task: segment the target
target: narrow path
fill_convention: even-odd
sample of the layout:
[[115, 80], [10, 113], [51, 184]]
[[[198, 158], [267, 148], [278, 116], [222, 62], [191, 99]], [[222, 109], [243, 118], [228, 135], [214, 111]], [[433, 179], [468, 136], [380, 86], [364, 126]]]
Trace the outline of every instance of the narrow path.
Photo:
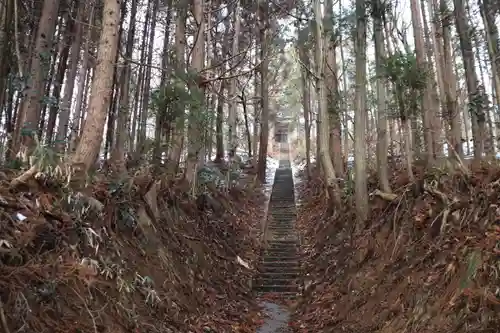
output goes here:
[[[296, 213], [293, 177], [290, 160], [280, 160], [279, 168], [275, 171], [275, 179], [269, 204], [268, 225], [266, 236], [267, 245], [263, 253], [259, 274], [256, 279], [255, 290], [266, 299], [266, 294], [271, 293], [276, 297], [282, 299], [295, 298], [299, 290], [298, 285], [300, 274], [300, 267], [298, 255], [298, 238], [294, 229]], [[268, 316], [261, 328], [256, 333], [270, 333], [287, 332], [290, 312], [277, 301], [266, 300], [261, 302]]]

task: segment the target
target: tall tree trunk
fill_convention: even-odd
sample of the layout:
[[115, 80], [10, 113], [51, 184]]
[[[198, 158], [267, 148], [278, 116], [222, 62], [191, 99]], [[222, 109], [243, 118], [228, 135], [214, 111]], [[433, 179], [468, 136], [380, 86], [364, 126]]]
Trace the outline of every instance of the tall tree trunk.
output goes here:
[[[186, 38], [185, 33], [186, 29], [187, 9], [186, 4], [180, 2], [177, 4], [175, 40], [175, 59], [174, 63], [176, 72], [180, 74], [184, 75], [186, 68], [185, 52], [186, 50]], [[185, 131], [184, 130], [185, 123], [184, 108], [179, 107], [173, 112], [179, 116], [174, 117], [174, 121], [172, 137], [172, 150], [171, 148], [169, 159], [173, 170], [177, 171], [178, 166], [182, 152]]]
[[[442, 27], [443, 49], [443, 77], [444, 87], [446, 118], [450, 127], [450, 144], [460, 158], [463, 158], [463, 153], [461, 135], [460, 112], [458, 106], [456, 76], [454, 72], [454, 66], [452, 57], [451, 42], [451, 33], [450, 29], [451, 25], [451, 16], [447, 14], [447, 8], [446, 1], [442, 0], [440, 6], [440, 10], [445, 12], [441, 20]], [[448, 156], [451, 157], [454, 155], [448, 148]], [[437, 1], [434, 5], [434, 10], [437, 10]]]
[[111, 96], [112, 80], [115, 67], [114, 59], [118, 48], [120, 12], [121, 0], [104, 0], [103, 12], [102, 29], [97, 57], [97, 64], [95, 77], [92, 86], [89, 104], [89, 108], [81, 137], [72, 161], [75, 166], [79, 166], [81, 172], [87, 172], [93, 164], [98, 156], [100, 151], [107, 112]]
[[425, 0], [420, 0], [420, 5], [424, 31], [424, 48], [426, 52], [426, 58], [429, 76], [428, 77], [428, 82], [430, 89], [430, 115], [433, 146], [434, 145], [433, 151], [436, 157], [441, 157], [443, 153], [443, 149], [442, 134], [443, 130], [442, 125], [443, 123], [440, 112], [440, 100], [438, 90], [438, 83], [436, 80], [436, 73], [439, 78], [439, 67], [436, 60], [436, 71], [435, 71], [433, 59], [437, 59], [440, 53], [435, 52], [436, 48], [431, 41], [431, 35], [427, 18]]
[[132, 59], [136, 25], [137, 5], [138, 0], [132, 0], [129, 28], [127, 34], [127, 40], [125, 48], [125, 56], [121, 79], [121, 90], [117, 123], [117, 128], [115, 140], [111, 154], [112, 164], [115, 172], [122, 173], [126, 173], [125, 143], [127, 138], [128, 128], [128, 122], [130, 110], [130, 93], [131, 65], [129, 59]]
[[73, 94], [74, 86], [76, 79], [77, 73], [83, 34], [82, 24], [81, 24], [85, 9], [85, 1], [80, 1], [78, 7], [74, 29], [74, 37], [71, 46], [69, 61], [68, 66], [69, 68], [62, 99], [60, 105], [60, 109], [58, 125], [55, 144], [56, 144], [56, 151], [62, 154], [67, 146], [67, 142], [66, 138], [68, 131], [68, 125]]
[[[302, 105], [304, 112], [304, 120], [306, 155], [306, 170], [307, 179], [310, 180], [311, 178], [311, 166], [310, 157], [311, 149], [310, 126], [310, 116], [311, 112], [310, 103], [310, 97], [309, 82], [310, 78], [306, 69], [302, 68], [301, 71], [302, 93]], [[305, 48], [307, 37], [307, 31], [302, 29], [299, 33], [298, 46], [299, 52], [299, 56], [302, 62], [309, 68], [311, 67], [309, 63], [307, 55], [307, 51]]]
[[89, 85], [91, 74], [90, 76], [89, 63], [89, 56], [90, 46], [94, 28], [93, 29], [94, 17], [94, 8], [91, 4], [87, 30], [88, 28], [81, 65], [78, 75], [79, 79], [75, 104], [75, 111], [72, 118], [69, 148], [69, 152], [75, 152], [81, 129], [80, 123], [83, 116], [83, 108], [87, 95], [87, 88]]
[[248, 118], [247, 103], [247, 99], [246, 99], [244, 90], [242, 90], [241, 100], [242, 104], [244, 118], [245, 134], [246, 132], [248, 151], [248, 155], [251, 159], [253, 150], [252, 149], [252, 140]]
[[[261, 112], [260, 84], [261, 81], [259, 75], [259, 70], [256, 69], [254, 73], [254, 96], [253, 111], [254, 109], [253, 118], [253, 137], [252, 144], [254, 148], [254, 153], [252, 161], [252, 165], [256, 168], [258, 160], [259, 132], [259, 128]], [[255, 53], [255, 62], [258, 62], [257, 55], [257, 50]]]
[[325, 82], [327, 89], [326, 93], [329, 121], [329, 145], [330, 153], [336, 174], [340, 177], [344, 172], [343, 167], [341, 135], [341, 123], [339, 103], [338, 70], [336, 60], [336, 46], [337, 42], [333, 22], [334, 18], [333, 11], [333, 0], [326, 0], [324, 23], [325, 33], [327, 37], [326, 54], [325, 78]]
[[[495, 22], [496, 13], [494, 8], [491, 7], [490, 0], [485, 0], [482, 2], [479, 0], [478, 2], [483, 23], [485, 27], [485, 34], [491, 68], [492, 82], [492, 88], [494, 97], [494, 103], [496, 104], [496, 108], [494, 108], [495, 118], [499, 118], [500, 110], [500, 58], [499, 39], [498, 28]], [[496, 127], [496, 141], [498, 145], [499, 135], [500, 137], [500, 121], [495, 121]]]
[[[157, 113], [156, 117], [155, 137], [153, 157], [154, 158], [153, 162], [156, 166], [160, 166], [162, 162], [164, 154], [168, 154], [168, 147], [170, 143], [170, 137], [172, 125], [172, 107], [166, 103], [162, 103]], [[160, 88], [164, 92], [167, 86], [170, 72], [167, 68], [171, 64], [169, 51], [170, 49], [170, 33], [173, 9], [173, 0], [167, 0], [166, 5], [167, 12], [164, 33], [161, 68], [162, 67], [160, 83]]]
[[46, 135], [46, 144], [52, 144], [59, 107], [61, 90], [68, 65], [68, 61], [70, 49], [76, 30], [76, 23], [74, 19], [69, 18], [69, 14], [66, 23], [66, 27], [60, 48], [56, 73], [54, 80], [52, 98], [56, 103], [51, 104], [49, 111], [49, 117], [47, 122]]
[[[232, 78], [229, 83], [229, 89], [228, 94], [229, 102], [228, 125], [228, 134], [229, 156], [232, 160], [235, 157], [238, 143], [237, 126], [237, 101], [236, 90], [237, 78]], [[234, 21], [233, 25], [234, 27], [233, 42], [231, 56], [229, 74], [233, 77], [238, 62], [237, 56], [239, 49], [240, 20], [240, 5], [239, 0], [236, 0], [234, 7]]]
[[355, 81], [356, 85], [355, 100], [355, 115], [354, 126], [355, 138], [354, 142], [355, 174], [355, 194], [356, 210], [358, 222], [358, 228], [367, 220], [369, 213], [367, 186], [366, 143], [365, 139], [366, 131], [366, 123], [367, 119], [366, 108], [366, 50], [367, 46], [366, 39], [366, 4], [364, 0], [356, 0], [356, 22], [355, 51], [356, 57], [355, 61], [356, 69], [356, 77]]
[[44, 89], [44, 80], [47, 76], [48, 69], [50, 65], [50, 57], [46, 56], [51, 53], [52, 43], [56, 25], [59, 5], [60, 0], [44, 0], [41, 17], [38, 26], [35, 42], [34, 56], [32, 54], [30, 72], [25, 97], [26, 101], [18, 112], [15, 130], [13, 140], [13, 152], [16, 153], [19, 149], [21, 141], [21, 131], [22, 135], [23, 152], [27, 155], [27, 149], [33, 145], [33, 136], [36, 134], [40, 117], [40, 103]]
[[455, 12], [455, 20], [460, 42], [460, 47], [464, 64], [468, 94], [469, 96], [469, 107], [471, 115], [471, 124], [474, 143], [474, 157], [476, 161], [480, 160], [482, 157], [484, 149], [484, 141], [483, 137], [485, 130], [485, 114], [478, 90], [477, 75], [475, 68], [474, 52], [472, 47], [472, 43], [469, 32], [469, 26], [466, 19], [464, 4], [463, 0], [454, 0]]
[[268, 79], [269, 63], [269, 52], [270, 36], [268, 36], [269, 20], [269, 4], [264, 0], [258, 0], [257, 4], [258, 8], [259, 31], [260, 57], [261, 64], [260, 65], [260, 102], [261, 106], [260, 129], [259, 155], [257, 169], [257, 178], [264, 184], [266, 180], [266, 173], [267, 155], [269, 136], [269, 83]]
[[[200, 142], [199, 134], [202, 133], [202, 129], [200, 125], [200, 112], [203, 112], [204, 96], [204, 88], [200, 82], [203, 78], [199, 78], [196, 80], [192, 80], [189, 85], [192, 95], [197, 96], [202, 95], [200, 106], [191, 106], [188, 117], [188, 154], [186, 164], [185, 179], [190, 182], [194, 181], [199, 160], [199, 156], [202, 146], [202, 142]], [[196, 34], [200, 38], [195, 38], [195, 42], [192, 51], [191, 70], [195, 72], [199, 77], [204, 66], [204, 31], [205, 26], [203, 20], [204, 0], [193, 0], [193, 15], [198, 27]]]
[[479, 5], [484, 26], [485, 26], [485, 32], [492, 69], [492, 73], [495, 79], [497, 101], [500, 109], [500, 98], [499, 94], [500, 90], [500, 42], [499, 38], [498, 27], [495, 21], [499, 12], [498, 3], [490, 0], [478, 0]]
[[[432, 164], [434, 160], [434, 145], [432, 131], [432, 114], [431, 107], [432, 103], [431, 98], [431, 89], [430, 78], [426, 78], [425, 85], [422, 92], [423, 98], [421, 105], [423, 120], [424, 140], [426, 147], [426, 160], [428, 164]], [[412, 19], [413, 33], [415, 41], [415, 49], [417, 65], [420, 71], [426, 73], [429, 67], [425, 58], [425, 53], [424, 49], [425, 47], [422, 29], [422, 18], [419, 5], [418, 0], [411, 0], [411, 7]]]
[[142, 110], [140, 120], [140, 129], [138, 139], [139, 137], [138, 143], [137, 150], [142, 157], [146, 152], [147, 154], [145, 145], [147, 136], [147, 125], [150, 96], [150, 92], [151, 70], [153, 55], [155, 37], [155, 33], [157, 20], [157, 13], [159, 4], [159, 0], [152, 0], [152, 5], [149, 32], [149, 41], [147, 53], [147, 67], [145, 68], [145, 72], [142, 96]]
[[387, 103], [386, 91], [388, 83], [384, 75], [384, 59], [386, 58], [386, 54], [384, 42], [383, 27], [382, 21], [383, 21], [384, 10], [380, 0], [372, 0], [372, 11], [374, 30], [375, 58], [376, 62], [377, 88], [377, 106], [378, 110], [377, 137], [377, 168], [379, 181], [382, 191], [389, 193], [391, 193], [391, 190], [388, 177], [388, 162], [387, 158], [388, 148], [387, 117], [388, 108]]
[[220, 86], [218, 97], [217, 107], [216, 114], [216, 152], [215, 161], [219, 163], [224, 160], [224, 146], [223, 129], [224, 107], [224, 100], [225, 80], [222, 80]]
[[316, 64], [316, 86], [318, 101], [318, 116], [320, 121], [319, 125], [320, 139], [320, 153], [319, 157], [324, 175], [328, 196], [331, 201], [330, 212], [333, 212], [333, 207], [340, 205], [340, 194], [338, 189], [335, 171], [330, 155], [329, 144], [329, 129], [326, 91], [324, 76], [325, 78], [325, 58], [324, 60], [325, 43], [329, 36], [324, 33], [323, 24], [323, 19], [321, 13], [321, 6], [319, 0], [314, 0], [315, 28], [315, 37], [316, 42], [315, 49], [316, 55], [315, 60]]

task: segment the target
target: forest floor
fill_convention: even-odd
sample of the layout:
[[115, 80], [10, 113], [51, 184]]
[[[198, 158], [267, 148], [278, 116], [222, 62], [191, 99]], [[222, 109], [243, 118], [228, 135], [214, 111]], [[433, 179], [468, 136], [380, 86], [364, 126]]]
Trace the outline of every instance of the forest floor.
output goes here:
[[[0, 176], [0, 332], [109, 333], [129, 332], [138, 333], [251, 333], [263, 325], [265, 315], [251, 289], [260, 251], [260, 232], [267, 209], [264, 188], [254, 188], [252, 180], [226, 191], [209, 186], [195, 199], [181, 180], [158, 179], [145, 171], [124, 182], [112, 181], [104, 176], [98, 177], [84, 190], [77, 192], [38, 177], [27, 186], [13, 188], [10, 181], [18, 172], [3, 170]], [[286, 304], [292, 315], [287, 329], [307, 333], [336, 332], [432, 333], [465, 332], [497, 332], [500, 324], [500, 267], [497, 262], [500, 248], [500, 167], [488, 166], [474, 169], [469, 175], [415, 169], [416, 183], [410, 184], [402, 171], [393, 172], [391, 185], [398, 198], [389, 202], [376, 195], [370, 197], [371, 217], [363, 230], [356, 230], [352, 197], [348, 196], [333, 216], [326, 216], [327, 202], [318, 176], [299, 186], [300, 199], [297, 226], [303, 237], [302, 254], [305, 285], [302, 297]], [[369, 184], [371, 192], [376, 190], [377, 178], [371, 176]]]
[[195, 200], [190, 194], [190, 188], [180, 180], [159, 180], [146, 171], [124, 182], [113, 181], [98, 175], [89, 187], [79, 192], [38, 178], [26, 186], [12, 188], [10, 181], [17, 173], [4, 169], [0, 174], [0, 332], [103, 333], [133, 332], [142, 333], [254, 332], [262, 322], [261, 310], [252, 294], [253, 266], [258, 257], [260, 228], [265, 212], [265, 197], [261, 188], [254, 188], [251, 175], [244, 186], [236, 186], [227, 191], [208, 186]]
[[[318, 176], [307, 185], [303, 184], [299, 192], [304, 204], [298, 213], [298, 226], [305, 240], [303, 247], [303, 271], [307, 272], [304, 295], [296, 305], [291, 324], [297, 332], [361, 332], [408, 333], [497, 332], [500, 325], [500, 266], [498, 261], [500, 252], [500, 167], [490, 165], [474, 168], [470, 174], [451, 174], [437, 169], [430, 172], [415, 169], [416, 181], [411, 185], [404, 172], [398, 171], [391, 175], [391, 187], [398, 197], [390, 202], [375, 194], [370, 197], [371, 215], [364, 228], [356, 228], [354, 203], [351, 196], [344, 200], [341, 210], [336, 211], [333, 216], [326, 216], [327, 202]], [[376, 190], [377, 177], [371, 177], [369, 183], [371, 194]]]

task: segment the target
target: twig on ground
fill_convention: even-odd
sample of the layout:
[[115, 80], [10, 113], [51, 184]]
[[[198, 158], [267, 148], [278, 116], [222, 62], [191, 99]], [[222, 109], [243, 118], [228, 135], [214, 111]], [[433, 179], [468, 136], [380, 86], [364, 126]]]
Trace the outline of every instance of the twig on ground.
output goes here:
[[8, 327], [6, 317], [5, 315], [3, 302], [0, 299], [0, 318], [4, 332], [6, 333], [10, 333], [10, 331]]
[[88, 306], [86, 301], [85, 300], [75, 289], [71, 288], [74, 292], [80, 299], [83, 303], [88, 313], [91, 318], [93, 325], [93, 326], [95, 333], [98, 333], [97, 325], [95, 319], [95, 318], [92, 313]]

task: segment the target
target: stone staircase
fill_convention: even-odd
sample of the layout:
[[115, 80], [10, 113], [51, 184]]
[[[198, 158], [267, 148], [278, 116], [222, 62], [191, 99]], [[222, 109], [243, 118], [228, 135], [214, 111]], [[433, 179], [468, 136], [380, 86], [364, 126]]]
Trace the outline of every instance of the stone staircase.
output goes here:
[[266, 235], [267, 245], [263, 251], [258, 274], [254, 285], [256, 290], [259, 294], [270, 293], [277, 293], [286, 298], [294, 298], [299, 291], [300, 266], [299, 262], [298, 249], [299, 243], [294, 227], [296, 216], [293, 176], [291, 166], [289, 160], [281, 160], [278, 169], [276, 170], [274, 183], [269, 203], [268, 224]]

